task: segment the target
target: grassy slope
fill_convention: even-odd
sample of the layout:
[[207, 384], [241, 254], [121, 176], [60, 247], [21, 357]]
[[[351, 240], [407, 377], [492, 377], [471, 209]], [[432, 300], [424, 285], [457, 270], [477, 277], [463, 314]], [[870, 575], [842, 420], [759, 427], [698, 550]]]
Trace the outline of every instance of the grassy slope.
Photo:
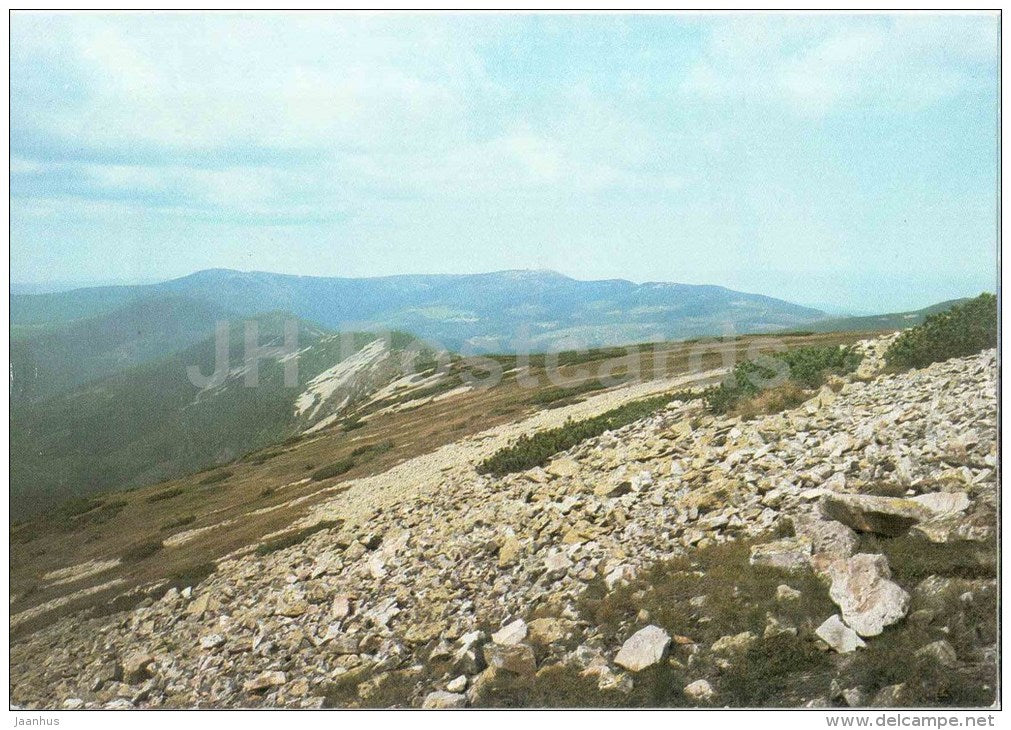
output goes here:
[[[113, 488], [130, 487], [179, 476], [214, 464], [228, 462], [249, 451], [283, 440], [295, 431], [294, 401], [304, 386], [284, 387], [282, 366], [274, 360], [260, 361], [258, 388], [246, 388], [242, 376], [231, 377], [221, 388], [202, 392], [187, 378], [187, 366], [198, 365], [205, 375], [214, 369], [214, 341], [213, 336], [167, 357], [131, 369], [42, 402], [16, 404], [12, 414], [11, 514], [20, 517], [46, 510], [63, 499], [93, 494]], [[299, 359], [299, 382], [303, 384], [341, 359], [339, 341], [326, 338], [327, 331], [302, 321], [300, 328], [300, 347], [313, 347]], [[261, 345], [280, 338], [286, 313], [259, 316]], [[240, 367], [243, 356], [243, 327], [231, 326], [230, 367]], [[372, 339], [373, 335], [362, 333], [353, 336], [356, 349]], [[392, 344], [402, 346], [411, 338], [401, 335]]]
[[[86, 606], [101, 606], [126, 590], [199, 569], [214, 560], [243, 547], [256, 545], [265, 535], [286, 529], [322, 499], [333, 499], [335, 483], [385, 471], [393, 465], [490, 428], [515, 421], [540, 409], [531, 401], [536, 393], [557, 388], [535, 364], [530, 374], [539, 384], [532, 390], [519, 387], [513, 371], [498, 387], [467, 392], [436, 400], [424, 399], [412, 408], [373, 414], [361, 428], [348, 432], [335, 428], [262, 449], [221, 469], [185, 476], [130, 492], [114, 492], [101, 498], [105, 508], [98, 507], [81, 518], [70, 518], [60, 513], [43, 514], [12, 528], [12, 613], [118, 578], [125, 583], [74, 600], [57, 610], [65, 613]], [[182, 530], [200, 529], [231, 520], [228, 529], [214, 529], [201, 533], [200, 538], [182, 546], [160, 550], [149, 557], [67, 585], [50, 585], [40, 577], [49, 571], [91, 561], [120, 557], [137, 545], [164, 538]], [[693, 345], [671, 343], [656, 356], [644, 355], [642, 364], [649, 377], [662, 377], [688, 372]], [[597, 359], [593, 353], [569, 357], [560, 374], [574, 382], [600, 367], [619, 380], [626, 374], [621, 358]], [[715, 343], [698, 364], [704, 370], [721, 366], [724, 348], [743, 354], [754, 342], [748, 337], [737, 342]], [[859, 338], [857, 333], [783, 338], [788, 346], [849, 343]], [[348, 457], [356, 462], [346, 473], [327, 481], [310, 481], [313, 471]], [[369, 459], [351, 456], [366, 446], [392, 442], [392, 449], [372, 450]], [[52, 617], [46, 614], [17, 628], [27, 632]], [[510, 370], [517, 363], [503, 356], [503, 368]], [[151, 501], [152, 496], [171, 495]]]

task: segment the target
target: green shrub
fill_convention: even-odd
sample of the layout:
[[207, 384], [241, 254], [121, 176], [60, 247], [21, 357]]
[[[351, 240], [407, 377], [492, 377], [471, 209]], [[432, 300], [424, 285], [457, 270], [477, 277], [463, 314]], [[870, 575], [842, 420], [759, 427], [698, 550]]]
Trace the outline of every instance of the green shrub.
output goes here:
[[387, 440], [376, 444], [364, 445], [357, 447], [350, 453], [349, 457], [361, 460], [361, 457], [371, 458], [380, 454], [390, 451], [394, 445], [393, 441]]
[[161, 531], [167, 531], [194, 523], [196, 520], [196, 515], [186, 515], [169, 521], [163, 524], [160, 528]]
[[683, 391], [655, 396], [630, 402], [595, 417], [579, 421], [571, 421], [560, 427], [522, 436], [513, 444], [498, 451], [477, 466], [478, 473], [499, 476], [544, 465], [556, 454], [569, 449], [585, 440], [644, 418], [664, 408], [672, 401], [678, 399], [687, 400], [698, 396], [690, 392]]
[[538, 392], [526, 399], [526, 403], [533, 405], [550, 405], [560, 401], [570, 399], [588, 393], [604, 389], [608, 387], [599, 381], [591, 380], [574, 386], [566, 387], [554, 387], [542, 390]]
[[[114, 500], [106, 503], [97, 498], [85, 499], [81, 498], [63, 504], [50, 519], [52, 519], [51, 525], [55, 530], [63, 532], [74, 532], [89, 526], [101, 525], [115, 518], [128, 504], [125, 500]], [[47, 517], [42, 519], [48, 521]]]
[[269, 460], [285, 452], [279, 448], [275, 450], [261, 452], [245, 457], [252, 465], [261, 465], [265, 463]]
[[163, 548], [163, 542], [159, 539], [152, 539], [138, 542], [128, 548], [122, 557], [124, 562], [129, 563], [139, 562], [155, 554]]
[[[863, 357], [851, 347], [807, 347], [766, 355], [773, 360], [760, 363], [748, 359], [735, 366], [728, 381], [706, 391], [704, 395], [709, 411], [716, 414], [723, 414], [732, 410], [746, 399], [756, 397], [763, 389], [763, 382], [775, 382], [777, 376], [786, 375], [786, 381], [783, 385], [791, 384], [805, 388], [818, 388], [829, 374], [844, 374], [854, 371]], [[783, 399], [783, 406], [788, 405], [794, 398]]]
[[321, 531], [330, 529], [337, 528], [343, 525], [343, 520], [336, 520], [334, 521], [323, 521], [304, 529], [284, 535], [273, 540], [260, 544], [255, 551], [257, 555], [262, 556], [299, 544], [303, 542], [314, 534]]
[[344, 431], [349, 431], [356, 430], [365, 426], [365, 422], [356, 417], [350, 417], [341, 422], [341, 426]]
[[188, 567], [172, 573], [169, 577], [169, 582], [168, 587], [175, 587], [179, 589], [196, 586], [216, 571], [216, 564], [213, 560], [193, 566]]
[[173, 498], [181, 494], [185, 491], [182, 487], [175, 487], [149, 496], [146, 500], [149, 503], [155, 503]]
[[341, 475], [351, 470], [356, 464], [355, 458], [348, 456], [315, 470], [311, 475], [312, 481], [321, 481]]
[[233, 475], [233, 472], [229, 470], [221, 470], [202, 479], [199, 483], [201, 485], [208, 485], [218, 483], [227, 479]]
[[923, 323], [902, 333], [885, 353], [885, 361], [893, 367], [908, 368], [917, 368], [956, 357], [963, 357], [997, 346], [998, 334], [997, 300], [995, 294], [984, 293], [975, 299], [942, 312], [928, 316]]
[[356, 466], [366, 462], [378, 455], [386, 452], [392, 449], [394, 445], [393, 441], [388, 440], [382, 442], [356, 447], [349, 455], [318, 469], [312, 473], [311, 478], [314, 482], [329, 479], [344, 474]]
[[102, 503], [101, 499], [90, 497], [78, 497], [68, 500], [59, 506], [59, 512], [66, 517], [75, 517], [86, 513], [99, 507]]

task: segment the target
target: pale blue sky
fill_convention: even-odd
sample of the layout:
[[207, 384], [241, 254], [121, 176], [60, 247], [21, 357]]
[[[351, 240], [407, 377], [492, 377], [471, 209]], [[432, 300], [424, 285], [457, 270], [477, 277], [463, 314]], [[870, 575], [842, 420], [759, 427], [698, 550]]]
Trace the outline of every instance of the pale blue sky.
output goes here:
[[12, 277], [16, 282], [170, 278], [210, 266], [344, 276], [550, 268], [575, 277], [709, 283], [856, 311], [912, 308], [996, 286], [997, 15], [588, 15], [374, 16], [294, 15], [65, 15], [14, 13], [11, 33]]

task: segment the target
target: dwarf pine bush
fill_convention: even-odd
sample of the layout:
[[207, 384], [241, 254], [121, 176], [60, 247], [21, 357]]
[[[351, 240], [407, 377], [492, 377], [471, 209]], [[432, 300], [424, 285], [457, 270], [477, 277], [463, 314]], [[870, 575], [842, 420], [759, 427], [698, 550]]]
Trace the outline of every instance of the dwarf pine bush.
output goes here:
[[793, 387], [816, 388], [822, 385], [828, 375], [849, 373], [856, 369], [863, 356], [852, 347], [806, 347], [779, 353], [769, 354], [759, 361], [746, 360], [735, 367], [728, 381], [706, 391], [705, 397], [709, 411], [718, 414], [727, 413], [744, 400], [758, 396], [766, 384], [792, 385]]
[[956, 357], [965, 357], [996, 346], [998, 337], [997, 300], [995, 294], [985, 293], [976, 298], [942, 312], [928, 316], [923, 323], [902, 333], [885, 354], [885, 360], [891, 366], [901, 368], [918, 368]]

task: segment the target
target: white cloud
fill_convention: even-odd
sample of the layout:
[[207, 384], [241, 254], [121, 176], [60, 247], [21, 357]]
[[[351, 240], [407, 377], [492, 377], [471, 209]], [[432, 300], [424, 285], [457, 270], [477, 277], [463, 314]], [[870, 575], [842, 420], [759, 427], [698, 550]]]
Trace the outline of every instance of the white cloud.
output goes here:
[[996, 16], [903, 16], [805, 16], [751, 15], [727, 19], [706, 32], [703, 57], [690, 68], [682, 87], [685, 92], [700, 98], [785, 103], [799, 113], [818, 115], [846, 106], [869, 105], [898, 110], [922, 107], [966, 90], [975, 90], [995, 76], [997, 27]]

